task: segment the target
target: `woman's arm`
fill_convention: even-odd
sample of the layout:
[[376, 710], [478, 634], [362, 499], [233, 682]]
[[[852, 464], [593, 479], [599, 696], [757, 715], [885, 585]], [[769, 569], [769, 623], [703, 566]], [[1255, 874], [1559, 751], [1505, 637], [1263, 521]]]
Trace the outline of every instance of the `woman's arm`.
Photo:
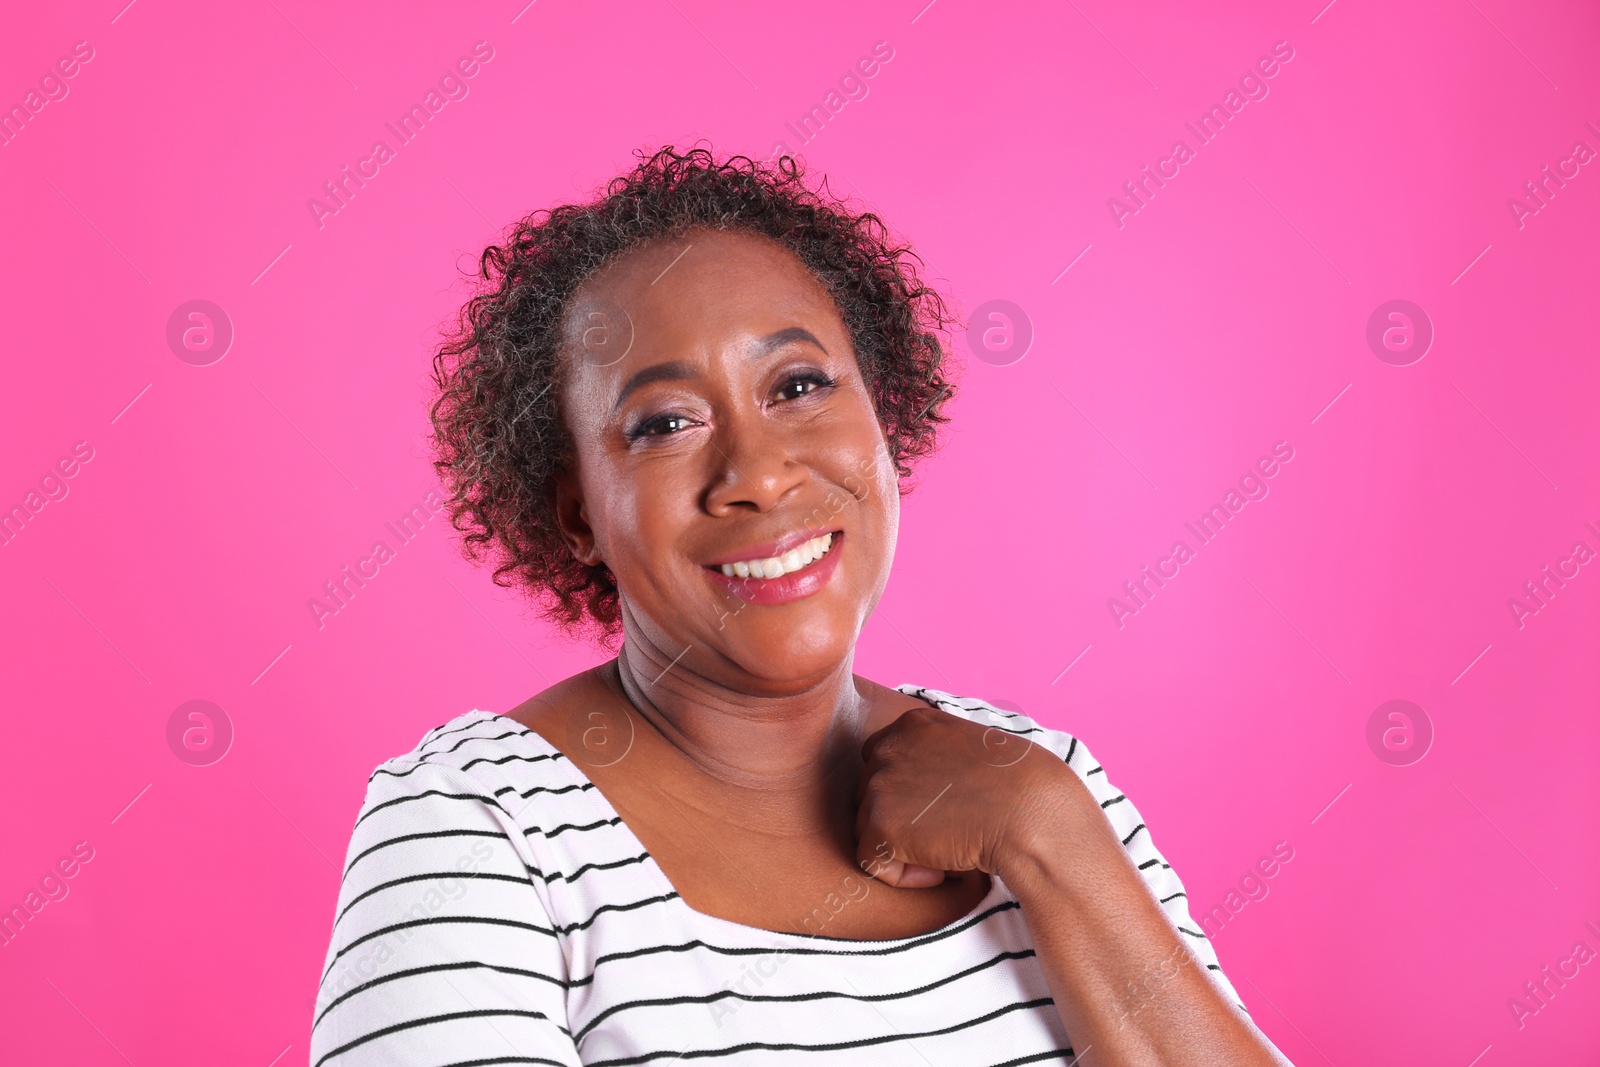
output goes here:
[[867, 763], [858, 797], [859, 856], [870, 873], [894, 885], [934, 885], [946, 871], [981, 869], [1002, 879], [1022, 905], [1041, 967], [1079, 1059], [1083, 1065], [1279, 1065], [1288, 1063], [1229, 999], [1166, 912], [1078, 771], [1046, 747], [950, 714], [918, 708], [867, 740], [864, 750]]
[[1035, 794], [994, 861], [993, 870], [1016, 895], [1031, 932], [1041, 967], [1081, 1064], [1281, 1065], [1287, 1062], [1209, 977], [1203, 963], [1169, 919], [1084, 783], [1065, 764], [1057, 762], [1059, 783]]

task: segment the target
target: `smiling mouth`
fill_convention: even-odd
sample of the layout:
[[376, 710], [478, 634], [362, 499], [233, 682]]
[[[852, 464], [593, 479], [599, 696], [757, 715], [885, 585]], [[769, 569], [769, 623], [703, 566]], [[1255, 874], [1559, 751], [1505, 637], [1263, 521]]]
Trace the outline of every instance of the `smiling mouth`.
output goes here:
[[708, 565], [707, 569], [717, 571], [726, 577], [772, 579], [805, 570], [828, 554], [835, 538], [835, 533], [831, 532], [805, 542], [776, 556], [746, 560], [718, 565]]

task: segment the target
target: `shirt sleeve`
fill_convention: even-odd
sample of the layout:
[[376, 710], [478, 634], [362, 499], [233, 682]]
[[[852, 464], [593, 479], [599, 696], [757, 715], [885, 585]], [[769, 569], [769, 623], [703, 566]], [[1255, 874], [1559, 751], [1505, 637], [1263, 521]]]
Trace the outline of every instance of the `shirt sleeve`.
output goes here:
[[311, 1032], [310, 1067], [433, 1067], [470, 1062], [578, 1067], [580, 1061], [566, 1017], [567, 962], [550, 917], [546, 890], [519, 826], [488, 789], [463, 771], [410, 756], [386, 762], [371, 777], [349, 846]]
[[1235, 1006], [1249, 1014], [1235, 988], [1222, 970], [1212, 942], [1193, 920], [1188, 907], [1188, 899], [1180, 878], [1153, 843], [1150, 831], [1132, 801], [1109, 781], [1103, 768], [1076, 737], [1046, 729], [1032, 739], [1051, 747], [1085, 783], [1107, 817], [1113, 829], [1176, 929], [1185, 937], [1213, 980]]

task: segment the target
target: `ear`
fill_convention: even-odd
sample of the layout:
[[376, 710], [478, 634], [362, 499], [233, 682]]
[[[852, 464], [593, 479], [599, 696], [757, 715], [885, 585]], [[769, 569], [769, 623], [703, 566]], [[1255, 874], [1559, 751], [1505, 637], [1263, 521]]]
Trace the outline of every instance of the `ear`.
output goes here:
[[554, 510], [557, 526], [570, 551], [578, 561], [590, 566], [603, 562], [597, 547], [594, 533], [589, 522], [580, 484], [572, 474], [564, 471], [556, 475], [554, 482]]

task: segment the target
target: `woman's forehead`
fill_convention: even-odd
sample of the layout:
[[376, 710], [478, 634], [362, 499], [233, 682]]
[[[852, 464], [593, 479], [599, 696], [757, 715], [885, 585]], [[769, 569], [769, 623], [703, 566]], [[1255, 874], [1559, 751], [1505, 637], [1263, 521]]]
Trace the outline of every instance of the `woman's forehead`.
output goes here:
[[564, 345], [589, 366], [606, 367], [639, 354], [731, 333], [766, 332], [800, 318], [820, 326], [843, 329], [837, 310], [825, 287], [794, 254], [771, 239], [738, 231], [698, 230], [679, 237], [657, 238], [620, 256], [582, 284], [572, 297], [564, 319]]

